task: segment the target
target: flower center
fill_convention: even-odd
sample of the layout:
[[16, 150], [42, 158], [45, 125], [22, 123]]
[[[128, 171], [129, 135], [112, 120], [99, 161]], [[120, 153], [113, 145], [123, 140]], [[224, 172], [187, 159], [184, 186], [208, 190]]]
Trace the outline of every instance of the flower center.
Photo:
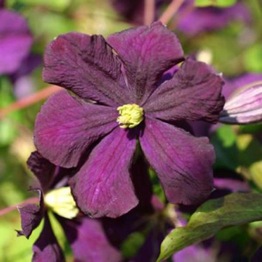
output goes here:
[[45, 195], [44, 200], [45, 204], [54, 212], [63, 217], [70, 219], [75, 218], [79, 211], [73, 198], [70, 187], [63, 187], [56, 189], [52, 190]]
[[118, 116], [117, 121], [119, 124], [120, 128], [132, 128], [138, 125], [142, 122], [143, 118], [143, 108], [139, 106], [136, 104], [127, 104], [117, 108], [117, 109], [119, 113], [119, 118]]

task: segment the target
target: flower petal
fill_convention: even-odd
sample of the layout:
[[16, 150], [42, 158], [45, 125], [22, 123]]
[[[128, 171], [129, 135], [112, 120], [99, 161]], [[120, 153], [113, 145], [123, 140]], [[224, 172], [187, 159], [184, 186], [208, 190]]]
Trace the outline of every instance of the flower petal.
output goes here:
[[115, 262], [122, 261], [121, 257], [121, 253], [108, 241], [106, 234], [103, 229], [102, 224], [98, 220], [86, 218], [81, 219], [81, 221], [64, 219], [58, 218], [70, 243], [74, 256], [75, 261], [87, 261], [111, 262]]
[[169, 124], [156, 120], [146, 118], [146, 126], [143, 134], [140, 138], [141, 147], [146, 157], [151, 165], [155, 170], [164, 188], [165, 193], [170, 202], [189, 205], [197, 204], [204, 200], [211, 192], [213, 188], [212, 173], [212, 165], [215, 159], [215, 154], [212, 145], [208, 143], [208, 138], [197, 138], [190, 135], [190, 134], [179, 128], [174, 127]]
[[72, 190], [74, 196], [77, 204], [82, 211], [89, 214], [94, 217], [108, 216], [109, 217], [117, 217], [127, 212], [138, 204], [138, 200], [134, 192], [133, 184], [129, 172], [131, 162], [136, 146], [136, 140], [127, 138], [128, 133], [124, 130], [117, 128], [100, 142], [93, 150], [90, 155], [88, 160], [79, 171], [72, 179], [70, 183]]
[[57, 37], [47, 48], [45, 52], [43, 78], [46, 82], [59, 85], [73, 92], [83, 99], [90, 99], [106, 105], [113, 105], [115, 106], [124, 104], [127, 99], [127, 91], [124, 85], [124, 79], [121, 72], [121, 63], [112, 50], [107, 44], [102, 36], [93, 36], [77, 33], [68, 33]]
[[56, 166], [43, 157], [41, 155], [38, 151], [32, 152], [27, 162], [28, 166], [30, 169], [35, 175], [39, 181], [43, 192], [46, 193], [51, 190], [57, 188], [58, 186], [61, 187], [67, 186], [69, 177], [70, 177], [75, 170], [74, 168], [69, 169]]
[[19, 236], [23, 235], [27, 238], [29, 238], [33, 230], [38, 227], [44, 215], [44, 208], [42, 192], [38, 189], [39, 197], [39, 205], [33, 204], [28, 204], [24, 206], [18, 208], [21, 218], [21, 224], [22, 230], [17, 232]]
[[170, 31], [158, 21], [149, 26], [142, 26], [111, 35], [107, 40], [110, 45], [114, 48], [119, 56], [123, 61], [125, 66], [127, 79], [130, 86], [129, 88], [135, 89], [135, 93], [136, 103], [143, 103], [145, 100], [155, 88], [157, 83], [164, 72], [172, 66], [182, 60], [183, 53], [182, 48], [175, 34]]
[[36, 176], [40, 182], [43, 192], [47, 192], [53, 180], [54, 176], [55, 169], [55, 165], [54, 165], [40, 155], [39, 152], [36, 151], [32, 153], [31, 154], [28, 160], [27, 159], [27, 164], [30, 169]]
[[65, 261], [62, 249], [59, 245], [57, 240], [52, 230], [50, 222], [48, 217], [46, 214], [45, 218], [44, 227], [38, 239], [37, 240], [34, 244], [33, 248], [33, 252], [34, 252], [32, 260], [33, 262], [46, 261], [57, 261], [61, 262]]
[[67, 167], [76, 166], [81, 156], [90, 144], [109, 132], [118, 125], [116, 121], [118, 114], [116, 109], [109, 107], [83, 102], [72, 97], [65, 91], [61, 91], [50, 98], [42, 108], [41, 112], [37, 116], [35, 127], [35, 143], [38, 150], [42, 155], [53, 163], [60, 166]]
[[224, 99], [221, 94], [221, 91], [223, 83], [222, 78], [218, 75], [214, 74], [209, 67], [209, 66], [202, 62], [199, 62], [188, 59], [183, 64], [173, 78], [163, 83], [150, 97], [143, 108], [147, 114], [151, 117], [157, 118], [168, 121], [173, 120], [198, 120], [202, 119], [211, 122], [217, 121], [219, 114], [223, 107], [224, 103]]

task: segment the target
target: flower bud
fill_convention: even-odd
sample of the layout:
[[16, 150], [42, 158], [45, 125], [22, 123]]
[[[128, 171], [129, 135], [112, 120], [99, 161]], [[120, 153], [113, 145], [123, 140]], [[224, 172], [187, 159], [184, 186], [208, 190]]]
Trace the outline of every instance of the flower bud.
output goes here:
[[227, 100], [221, 113], [220, 114], [219, 121], [224, 123], [231, 124], [246, 124], [258, 122], [262, 120], [262, 81], [254, 82], [250, 84], [243, 87], [237, 89]]

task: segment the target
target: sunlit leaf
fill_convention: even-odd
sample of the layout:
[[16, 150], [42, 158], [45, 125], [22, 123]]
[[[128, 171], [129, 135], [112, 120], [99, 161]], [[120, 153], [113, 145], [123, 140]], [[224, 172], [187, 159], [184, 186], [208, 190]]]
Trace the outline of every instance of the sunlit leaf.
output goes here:
[[236, 0], [196, 0], [195, 2], [195, 6], [200, 7], [212, 6], [221, 7], [228, 7], [233, 5], [236, 4]]
[[254, 193], [234, 193], [224, 197], [208, 201], [198, 208], [195, 213], [191, 217], [187, 225], [188, 226], [175, 228], [164, 240], [161, 245], [161, 252], [158, 261], [162, 261], [170, 256], [174, 253], [188, 246], [202, 241], [209, 238], [217, 233], [221, 229], [225, 227], [242, 224], [262, 219], [262, 195]]
[[70, 5], [71, 1], [72, 0], [55, 0], [57, 1], [49, 0], [16, 0], [15, 2], [19, 4], [29, 5], [38, 6], [43, 6], [52, 10], [57, 11], [62, 11]]

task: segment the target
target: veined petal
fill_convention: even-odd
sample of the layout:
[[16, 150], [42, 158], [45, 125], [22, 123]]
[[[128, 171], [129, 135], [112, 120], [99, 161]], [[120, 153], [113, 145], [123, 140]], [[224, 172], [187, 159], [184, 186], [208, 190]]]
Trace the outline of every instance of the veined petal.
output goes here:
[[224, 103], [224, 99], [221, 93], [223, 82], [221, 77], [212, 72], [208, 65], [202, 62], [199, 62], [188, 59], [182, 65], [173, 78], [163, 83], [150, 97], [143, 107], [146, 113], [151, 117], [157, 118], [168, 121], [173, 120], [200, 120], [200, 119], [211, 122], [217, 121], [219, 114], [223, 107]]
[[187, 204], [185, 205], [197, 204], [204, 200], [211, 192], [213, 188], [212, 173], [212, 165], [215, 159], [215, 155], [213, 147], [209, 143], [207, 138], [196, 138], [183, 130], [161, 121], [146, 118], [146, 126], [143, 134], [140, 138], [141, 147], [146, 157], [151, 165], [157, 173], [166, 195], [170, 202], [174, 203]]
[[38, 179], [42, 188], [43, 192], [47, 192], [48, 188], [49, 189], [52, 182], [54, 178], [55, 166], [46, 159], [42, 157], [39, 153], [39, 152], [36, 151], [32, 153], [31, 154], [28, 160], [27, 159], [27, 164], [30, 169], [35, 175]]
[[116, 121], [118, 115], [117, 110], [111, 107], [97, 105], [78, 100], [69, 95], [66, 91], [61, 91], [53, 96], [45, 103], [37, 117], [35, 127], [35, 143], [38, 150], [42, 155], [53, 163], [60, 166], [67, 167], [76, 166], [81, 156], [91, 143], [95, 141], [102, 136], [108, 133], [118, 125]]
[[109, 241], [104, 230], [100, 221], [95, 219], [84, 218], [80, 220], [73, 220], [63, 219], [59, 217], [60, 222], [68, 239], [73, 252], [75, 261], [100, 262], [118, 262], [122, 261], [121, 252], [116, 249]]
[[138, 200], [135, 194], [133, 185], [129, 171], [132, 159], [136, 146], [136, 139], [129, 139], [127, 136], [128, 133], [120, 128], [117, 128], [104, 138], [92, 151], [87, 161], [76, 175], [72, 179], [70, 183], [76, 202], [80, 209], [85, 213], [89, 214], [93, 217], [100, 217], [104, 216], [113, 217], [117, 217], [127, 212], [138, 204]]
[[133, 89], [134, 97], [136, 99], [135, 103], [142, 104], [156, 87], [156, 85], [163, 73], [168, 69], [183, 59], [183, 53], [182, 48], [175, 34], [170, 31], [158, 21], [149, 26], [142, 26], [135, 28], [126, 30], [112, 35], [107, 39], [108, 43], [112, 46], [122, 60], [125, 66], [127, 80], [130, 88]]
[[79, 33], [70, 33], [58, 36], [55, 40], [50, 43], [45, 52], [44, 59], [44, 66], [43, 77], [44, 81], [61, 86], [73, 92], [82, 98], [96, 101], [103, 104], [116, 106], [124, 104], [128, 97], [126, 86], [124, 86], [124, 79], [121, 70], [121, 63], [117, 56], [115, 55], [102, 36], [91, 36]]
[[63, 252], [52, 230], [50, 222], [48, 216], [46, 215], [43, 229], [39, 237], [34, 244], [33, 248], [33, 252], [34, 252], [32, 260], [33, 262], [46, 261], [57, 261], [61, 262], [65, 261], [64, 257]]

